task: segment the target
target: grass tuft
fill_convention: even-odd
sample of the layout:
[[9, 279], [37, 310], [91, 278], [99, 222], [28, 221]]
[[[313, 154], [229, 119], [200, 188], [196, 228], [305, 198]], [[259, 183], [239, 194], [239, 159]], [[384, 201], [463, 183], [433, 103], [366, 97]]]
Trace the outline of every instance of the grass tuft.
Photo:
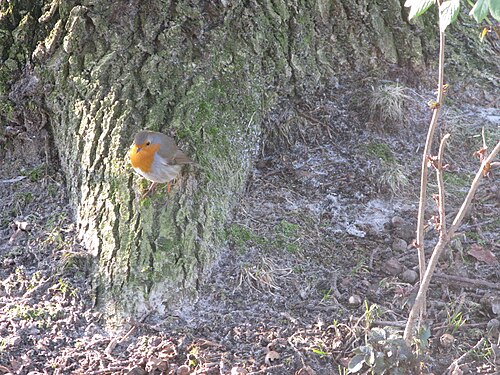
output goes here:
[[405, 112], [406, 104], [410, 98], [406, 93], [406, 88], [397, 83], [395, 84], [390, 84], [382, 85], [374, 89], [369, 99], [369, 105], [371, 116], [371, 120], [379, 122], [383, 125], [382, 128], [386, 129], [386, 125], [393, 126], [397, 125], [400, 126], [405, 122]]

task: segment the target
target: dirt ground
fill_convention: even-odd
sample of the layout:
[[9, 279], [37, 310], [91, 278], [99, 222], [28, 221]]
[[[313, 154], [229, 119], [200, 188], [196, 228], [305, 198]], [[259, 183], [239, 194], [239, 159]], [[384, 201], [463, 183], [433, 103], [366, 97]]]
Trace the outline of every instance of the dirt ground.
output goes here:
[[[348, 363], [356, 354], [366, 362], [358, 373], [371, 373], [368, 365], [372, 357], [375, 373], [404, 374], [445, 374], [500, 374], [499, 325], [500, 313], [499, 170], [482, 183], [467, 218], [439, 263], [436, 277], [432, 280], [427, 306], [428, 328], [421, 330], [416, 341], [419, 357], [407, 351], [400, 339], [418, 284], [418, 261], [415, 249], [411, 246], [415, 231], [421, 154], [430, 113], [425, 103], [433, 97], [433, 93], [389, 83], [369, 89], [337, 90], [298, 103], [282, 103], [280, 114], [269, 115], [265, 127], [265, 141], [248, 183], [247, 190], [227, 227], [228, 241], [214, 270], [199, 291], [199, 301], [191, 306], [182, 306], [165, 316], [151, 314], [138, 321], [130, 321], [123, 332], [109, 333], [103, 329], [100, 312], [93, 310], [88, 274], [89, 262], [85, 250], [79, 246], [65, 194], [64, 182], [40, 132], [15, 123], [2, 141], [0, 175], [0, 374], [285, 374], [310, 375], [347, 374]], [[449, 131], [452, 135], [446, 155], [447, 220], [452, 221], [480, 164], [472, 154], [482, 146], [481, 128], [490, 147], [500, 138], [500, 109], [475, 106], [458, 100], [444, 108], [438, 137]], [[431, 216], [435, 214], [435, 176], [431, 174], [426, 247], [429, 257], [436, 239]]]

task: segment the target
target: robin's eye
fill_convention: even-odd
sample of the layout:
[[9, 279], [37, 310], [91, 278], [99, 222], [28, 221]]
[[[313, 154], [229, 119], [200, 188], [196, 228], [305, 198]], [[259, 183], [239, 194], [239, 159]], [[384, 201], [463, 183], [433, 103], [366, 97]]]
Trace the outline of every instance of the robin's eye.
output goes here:
[[146, 146], [148, 146], [152, 143], [148, 141], [146, 144]]

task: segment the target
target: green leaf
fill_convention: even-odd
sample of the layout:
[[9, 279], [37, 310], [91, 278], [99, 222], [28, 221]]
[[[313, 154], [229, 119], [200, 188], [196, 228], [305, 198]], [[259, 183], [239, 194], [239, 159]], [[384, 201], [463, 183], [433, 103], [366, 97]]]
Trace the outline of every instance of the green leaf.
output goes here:
[[364, 356], [362, 355], [355, 355], [351, 360], [348, 365], [349, 373], [355, 373], [359, 372], [362, 368], [364, 363]]
[[500, 1], [498, 0], [489, 0], [490, 14], [494, 17], [496, 21], [500, 22]]
[[387, 339], [387, 333], [383, 328], [377, 327], [375, 327], [371, 329], [369, 333], [370, 339], [368, 340], [372, 340], [376, 342], [379, 342]]
[[376, 354], [374, 350], [370, 352], [368, 356], [365, 356], [365, 361], [368, 366], [371, 367], [375, 364]]
[[421, 15], [433, 4], [434, 4], [435, 0], [406, 0], [404, 6], [410, 8], [410, 12], [408, 18], [410, 20], [415, 17], [417, 17]]
[[312, 347], [312, 352], [318, 355], [324, 356], [328, 355], [328, 353], [319, 349], [313, 348]]
[[489, 0], [478, 0], [475, 4], [471, 10], [469, 14], [471, 16], [479, 23], [485, 19], [488, 13], [489, 7]]
[[444, 32], [449, 25], [456, 20], [459, 12], [460, 4], [460, 0], [445, 0], [439, 8], [440, 22], [440, 32]]

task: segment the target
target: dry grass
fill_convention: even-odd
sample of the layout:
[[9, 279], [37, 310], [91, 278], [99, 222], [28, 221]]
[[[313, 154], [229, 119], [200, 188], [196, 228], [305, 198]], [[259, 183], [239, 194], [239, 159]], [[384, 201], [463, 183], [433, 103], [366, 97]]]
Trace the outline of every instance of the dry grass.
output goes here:
[[387, 125], [392, 126], [401, 125], [405, 123], [406, 105], [411, 98], [410, 96], [406, 94], [406, 88], [397, 83], [395, 84], [387, 84], [374, 88], [369, 99], [369, 105], [371, 121], [381, 122], [382, 128], [386, 129]]
[[238, 288], [244, 283], [250, 287], [250, 288], [259, 292], [263, 292], [272, 294], [281, 289], [279, 285], [279, 278], [285, 277], [293, 272], [291, 268], [279, 268], [277, 264], [270, 258], [264, 257], [260, 263], [261, 264], [250, 266], [244, 266], [241, 268]]
[[381, 176], [379, 177], [379, 181], [382, 186], [389, 189], [393, 196], [401, 196], [409, 189], [410, 183], [408, 178], [403, 169], [402, 165], [396, 162], [392, 163], [384, 162], [382, 164], [383, 170]]

